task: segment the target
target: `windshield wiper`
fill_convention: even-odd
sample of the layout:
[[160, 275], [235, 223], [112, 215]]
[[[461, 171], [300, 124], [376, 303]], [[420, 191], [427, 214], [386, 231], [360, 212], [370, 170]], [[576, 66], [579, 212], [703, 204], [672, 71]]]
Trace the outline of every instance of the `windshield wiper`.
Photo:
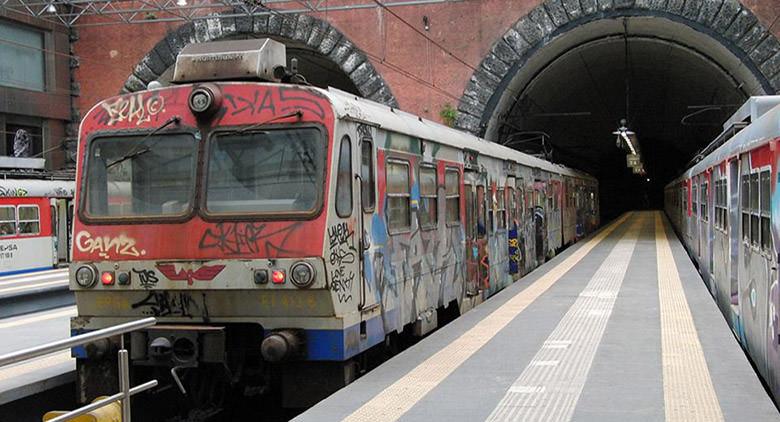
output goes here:
[[273, 122], [279, 120], [292, 117], [302, 118], [303, 114], [302, 110], [296, 110], [296, 111], [282, 115], [276, 116], [267, 120], [248, 126], [231, 131], [224, 133], [226, 135], [240, 134], [250, 130], [256, 129]]
[[174, 123], [178, 125], [182, 119], [178, 116], [173, 116], [164, 123], [143, 137], [136, 146], [131, 151], [114, 161], [106, 165], [106, 169], [110, 168], [125, 161], [142, 155], [150, 151], [151, 147], [148, 146], [142, 149], [143, 143], [150, 137], [156, 134], [160, 131]]

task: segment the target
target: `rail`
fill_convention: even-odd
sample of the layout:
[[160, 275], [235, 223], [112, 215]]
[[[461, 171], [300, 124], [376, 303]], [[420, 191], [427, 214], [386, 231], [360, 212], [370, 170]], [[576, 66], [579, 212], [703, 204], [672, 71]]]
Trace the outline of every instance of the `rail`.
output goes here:
[[82, 334], [72, 337], [6, 354], [0, 356], [0, 367], [9, 365], [85, 344], [98, 340], [120, 335], [120, 348], [118, 355], [119, 393], [102, 399], [49, 420], [49, 422], [64, 422], [115, 402], [121, 400], [122, 422], [131, 422], [130, 397], [136, 394], [158, 386], [157, 380], [150, 381], [132, 388], [129, 385], [129, 361], [128, 352], [125, 348], [124, 338], [123, 334], [152, 326], [157, 323], [156, 318], [150, 317]]

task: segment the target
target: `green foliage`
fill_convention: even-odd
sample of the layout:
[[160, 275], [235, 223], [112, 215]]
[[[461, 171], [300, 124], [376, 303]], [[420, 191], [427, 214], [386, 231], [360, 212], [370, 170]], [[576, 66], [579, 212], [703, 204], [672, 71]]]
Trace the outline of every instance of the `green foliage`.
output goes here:
[[450, 103], [446, 103], [443, 107], [439, 114], [444, 124], [450, 127], [454, 127], [457, 115], [457, 111]]

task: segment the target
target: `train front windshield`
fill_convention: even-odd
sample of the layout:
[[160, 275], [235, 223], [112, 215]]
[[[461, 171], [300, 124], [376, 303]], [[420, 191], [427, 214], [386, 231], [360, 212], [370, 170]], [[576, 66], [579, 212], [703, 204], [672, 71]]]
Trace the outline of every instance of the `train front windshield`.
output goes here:
[[92, 141], [86, 164], [86, 215], [91, 218], [164, 217], [186, 215], [191, 208], [194, 199], [197, 156], [197, 142], [192, 134], [166, 134], [149, 136], [100, 137]]
[[229, 132], [215, 135], [210, 141], [208, 156], [208, 176], [206, 186], [206, 210], [212, 214], [256, 214], [271, 213], [275, 215], [315, 213], [321, 207], [325, 156], [325, 142], [319, 130], [314, 128], [296, 128], [243, 133]]
[[[320, 129], [304, 127], [245, 132], [237, 131], [214, 133], [203, 150], [206, 155], [205, 161], [205, 212], [212, 215], [271, 215], [275, 218], [287, 216], [307, 216], [316, 214], [322, 205], [326, 142]], [[86, 164], [85, 215], [92, 219], [153, 218], [159, 219], [183, 217], [191, 212], [195, 200], [198, 156], [198, 143], [192, 134], [164, 134], [149, 136], [103, 137], [92, 141]]]

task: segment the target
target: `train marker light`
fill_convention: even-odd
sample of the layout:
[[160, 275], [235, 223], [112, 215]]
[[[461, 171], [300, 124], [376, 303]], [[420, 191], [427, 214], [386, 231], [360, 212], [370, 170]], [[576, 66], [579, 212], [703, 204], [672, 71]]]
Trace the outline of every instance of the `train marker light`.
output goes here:
[[121, 271], [116, 274], [116, 279], [118, 284], [121, 285], [129, 285], [130, 283], [131, 278], [129, 272], [123, 271]]
[[283, 284], [285, 281], [285, 275], [284, 271], [278, 270], [274, 270], [272, 273], [272, 282], [275, 284]]
[[299, 262], [292, 266], [291, 273], [291, 280], [294, 285], [300, 288], [304, 288], [310, 286], [314, 280], [314, 270], [310, 263], [304, 262]]
[[113, 271], [106, 271], [101, 274], [101, 281], [103, 285], [113, 285], [115, 281], [115, 276]]
[[264, 270], [255, 270], [254, 275], [254, 280], [255, 284], [267, 284], [268, 282], [268, 271], [263, 269]]
[[86, 265], [78, 268], [75, 274], [75, 280], [78, 285], [83, 288], [89, 288], [94, 286], [97, 280], [97, 271], [91, 266]]

